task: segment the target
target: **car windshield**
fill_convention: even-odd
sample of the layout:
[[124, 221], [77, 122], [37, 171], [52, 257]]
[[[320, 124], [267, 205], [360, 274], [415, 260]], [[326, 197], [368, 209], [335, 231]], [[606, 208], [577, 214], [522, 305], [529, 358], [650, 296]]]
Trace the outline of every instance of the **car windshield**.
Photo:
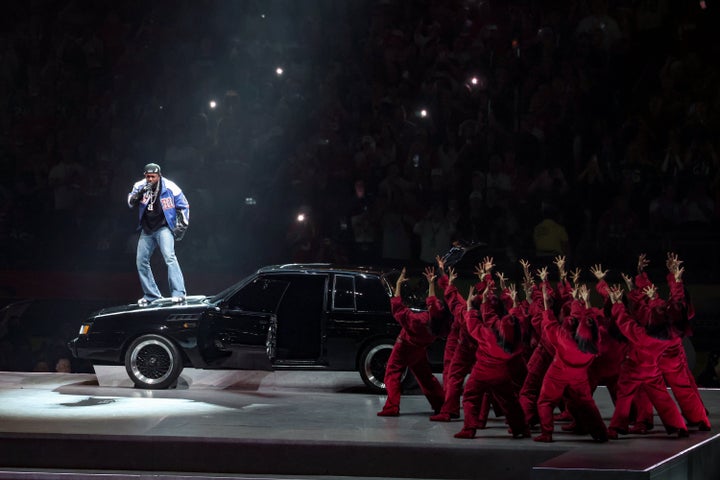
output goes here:
[[255, 278], [255, 273], [246, 277], [242, 280], [234, 284], [213, 296], [209, 297], [206, 301], [211, 304], [216, 304], [232, 295], [236, 291], [243, 286]]
[[392, 270], [381, 275], [381, 279], [382, 279], [386, 289], [391, 297], [393, 295], [394, 287], [400, 274], [400, 270]]

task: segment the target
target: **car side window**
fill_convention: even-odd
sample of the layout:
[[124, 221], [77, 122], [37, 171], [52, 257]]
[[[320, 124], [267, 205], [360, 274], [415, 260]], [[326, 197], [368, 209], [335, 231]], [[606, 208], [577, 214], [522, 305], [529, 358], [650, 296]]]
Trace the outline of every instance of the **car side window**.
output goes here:
[[288, 281], [258, 277], [250, 282], [237, 292], [228, 300], [227, 307], [233, 309], [238, 309], [246, 311], [269, 313], [275, 313], [280, 302], [289, 284]]
[[350, 275], [335, 275], [332, 294], [332, 308], [335, 310], [355, 310], [356, 306], [355, 301], [355, 278]]
[[360, 276], [356, 278], [356, 300], [357, 310], [366, 312], [381, 311], [389, 311], [390, 307], [390, 297], [380, 278], [374, 277]]

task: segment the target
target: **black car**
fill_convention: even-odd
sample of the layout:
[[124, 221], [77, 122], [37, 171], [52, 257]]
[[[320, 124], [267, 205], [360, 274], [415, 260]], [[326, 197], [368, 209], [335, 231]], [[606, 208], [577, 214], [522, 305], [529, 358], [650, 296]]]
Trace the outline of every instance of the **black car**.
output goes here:
[[146, 306], [128, 305], [104, 309], [89, 317], [81, 326], [79, 336], [68, 343], [76, 358], [107, 364], [123, 364], [136, 387], [152, 389], [166, 388], [174, 385], [184, 367], [207, 369], [323, 369], [339, 371], [359, 371], [363, 381], [376, 392], [384, 391], [383, 379], [386, 362], [400, 328], [390, 312], [391, 287], [400, 272], [357, 267], [342, 267], [325, 264], [289, 264], [265, 267], [215, 296], [189, 296], [180, 304], [161, 299]]

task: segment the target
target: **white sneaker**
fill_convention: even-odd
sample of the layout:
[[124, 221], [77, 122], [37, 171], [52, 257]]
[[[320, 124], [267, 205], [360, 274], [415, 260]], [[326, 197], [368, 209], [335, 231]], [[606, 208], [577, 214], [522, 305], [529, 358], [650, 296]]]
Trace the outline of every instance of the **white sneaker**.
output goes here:
[[173, 303], [181, 303], [185, 301], [185, 297], [183, 296], [174, 296], [170, 298]]
[[150, 303], [144, 298], [145, 297], [141, 298], [137, 301], [138, 306], [143, 307], [148, 305]]

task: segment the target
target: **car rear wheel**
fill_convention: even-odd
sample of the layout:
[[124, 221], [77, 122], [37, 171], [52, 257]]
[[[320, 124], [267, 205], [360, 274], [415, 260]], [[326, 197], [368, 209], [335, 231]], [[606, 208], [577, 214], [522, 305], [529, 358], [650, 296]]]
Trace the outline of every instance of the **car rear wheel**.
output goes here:
[[[373, 341], [362, 351], [359, 361], [359, 369], [361, 377], [365, 384], [375, 393], [386, 393], [384, 379], [386, 367], [394, 344], [394, 340], [387, 339]], [[408, 377], [406, 368], [402, 376], [403, 384]]]
[[183, 368], [182, 358], [179, 349], [173, 342], [162, 336], [153, 334], [148, 334], [139, 337], [132, 342], [125, 355], [125, 366], [128, 374], [135, 385], [140, 388], [151, 389], [166, 389], [175, 383]]

